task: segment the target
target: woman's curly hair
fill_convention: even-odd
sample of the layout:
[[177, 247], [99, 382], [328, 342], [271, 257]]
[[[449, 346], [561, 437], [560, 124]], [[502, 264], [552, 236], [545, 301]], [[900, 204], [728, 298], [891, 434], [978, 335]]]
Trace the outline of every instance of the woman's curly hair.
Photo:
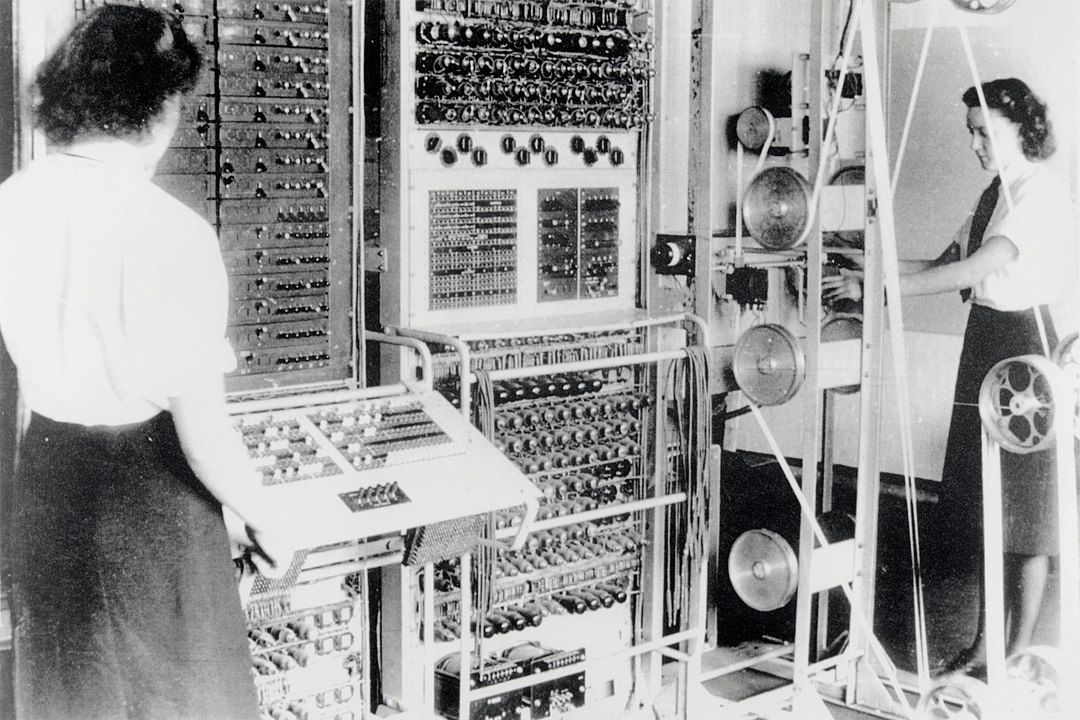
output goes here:
[[74, 28], [38, 70], [35, 85], [34, 107], [36, 122], [51, 142], [65, 146], [81, 135], [102, 135], [126, 137], [142, 133], [171, 97], [194, 89], [202, 64], [200, 52], [189, 39], [178, 18], [149, 8], [111, 5], [96, 10]]
[[[1030, 160], [1038, 160], [1050, 157], [1057, 147], [1051, 123], [1047, 115], [1047, 107], [1025, 82], [1015, 78], [1006, 78], [991, 81], [981, 84], [988, 108], [997, 111], [1009, 121], [1019, 126], [1019, 133], [1023, 154]], [[977, 90], [974, 86], [965, 91], [962, 98], [967, 107], [972, 108], [980, 106]]]

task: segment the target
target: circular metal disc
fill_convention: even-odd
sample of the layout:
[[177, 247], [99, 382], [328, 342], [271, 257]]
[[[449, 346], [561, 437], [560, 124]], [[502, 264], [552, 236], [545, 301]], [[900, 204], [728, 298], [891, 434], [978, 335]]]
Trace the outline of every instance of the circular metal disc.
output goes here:
[[745, 531], [734, 543], [729, 554], [728, 563], [729, 578], [737, 594], [749, 607], [763, 612], [775, 610], [785, 606], [796, 593], [798, 576], [798, 560], [789, 543], [776, 533], [765, 528]]
[[781, 165], [763, 170], [751, 181], [744, 195], [742, 206], [743, 220], [749, 234], [766, 249], [775, 250], [788, 249], [798, 244], [807, 225], [810, 213], [811, 189], [807, 181], [795, 170]]
[[920, 700], [916, 708], [916, 717], [920, 720], [983, 720], [989, 717], [991, 702], [991, 692], [986, 684], [976, 679], [961, 675], [952, 675], [937, 680]]
[[756, 106], [751, 106], [742, 111], [737, 118], [735, 131], [738, 141], [745, 147], [750, 150], [756, 151], [761, 149], [769, 139], [773, 125], [771, 114], [764, 108]]
[[[863, 322], [859, 316], [851, 315], [837, 315], [826, 321], [821, 327], [821, 342], [827, 342], [849, 340], [862, 338]], [[841, 394], [851, 394], [859, 392], [862, 387], [858, 384], [846, 386], [831, 388], [832, 391]]]
[[1004, 360], [993, 366], [982, 383], [979, 396], [979, 409], [983, 424], [991, 438], [1008, 451], [1019, 454], [1025, 454], [1052, 447], [1054, 440], [1054, 413], [1056, 404], [1072, 404], [1064, 374], [1051, 360], [1039, 355], [1026, 355]]
[[805, 377], [805, 356], [795, 337], [783, 326], [775, 324], [763, 324], [747, 329], [740, 337], [735, 345], [732, 366], [737, 385], [753, 403], [763, 406], [780, 405], [795, 396]]

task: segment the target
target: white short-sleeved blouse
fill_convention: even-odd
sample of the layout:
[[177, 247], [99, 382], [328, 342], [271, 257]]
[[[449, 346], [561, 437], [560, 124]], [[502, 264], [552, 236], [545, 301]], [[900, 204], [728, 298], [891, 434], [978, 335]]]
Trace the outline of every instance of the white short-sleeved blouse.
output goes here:
[[[1016, 311], [1056, 301], [1063, 285], [1072, 223], [1070, 213], [1071, 204], [1065, 186], [1052, 171], [1037, 163], [1029, 163], [1014, 177], [1008, 177], [1014, 206], [1009, 208], [1004, 192], [1000, 193], [984, 237], [984, 242], [995, 236], [1005, 236], [1017, 247], [1017, 257], [988, 276], [974, 287], [971, 298], [972, 302], [1002, 311]], [[962, 257], [967, 257], [967, 222], [959, 237]]]
[[229, 300], [227, 279], [215, 233], [206, 221], [150, 181], [136, 148], [118, 140], [75, 145], [40, 159], [0, 185], [0, 332], [16, 365], [21, 393], [30, 409], [55, 420], [90, 425], [118, 425], [146, 420], [168, 407], [168, 398], [213, 387], [236, 362], [225, 336]]

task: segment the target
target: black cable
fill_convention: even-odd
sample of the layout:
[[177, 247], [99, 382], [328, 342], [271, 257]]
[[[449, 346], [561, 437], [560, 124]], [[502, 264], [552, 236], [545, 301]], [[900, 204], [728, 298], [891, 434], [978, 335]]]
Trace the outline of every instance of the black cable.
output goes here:
[[724, 413], [721, 418], [722, 422], [727, 422], [729, 420], [734, 419], [751, 412], [751, 406], [744, 406]]
[[[839, 49], [834, 64], [842, 58], [843, 52], [850, 26], [853, 16], [855, 0], [849, 0], [849, 6], [839, 43]], [[841, 80], [838, 79], [838, 85]]]

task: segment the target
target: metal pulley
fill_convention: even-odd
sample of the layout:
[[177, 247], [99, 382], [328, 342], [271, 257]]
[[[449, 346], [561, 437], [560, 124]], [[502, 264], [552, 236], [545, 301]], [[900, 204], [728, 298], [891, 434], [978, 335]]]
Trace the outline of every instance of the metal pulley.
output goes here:
[[743, 146], [752, 151], [760, 151], [775, 133], [775, 121], [771, 113], [765, 108], [758, 106], [751, 106], [742, 111], [737, 118], [735, 128], [736, 137]]
[[782, 250], [791, 248], [798, 244], [809, 222], [812, 197], [812, 188], [801, 174], [789, 167], [779, 166], [765, 169], [751, 180], [744, 194], [742, 205], [743, 221], [750, 235], [763, 247], [770, 250]]
[[798, 578], [798, 561], [795, 553], [788, 542], [778, 534], [770, 530], [762, 528], [745, 531], [737, 538], [731, 549], [728, 559], [728, 570], [729, 578], [736, 593], [747, 606], [762, 612], [776, 610], [785, 606], [796, 593]]
[[983, 720], [993, 716], [992, 694], [987, 684], [977, 679], [962, 675], [950, 675], [937, 680], [921, 698], [916, 708], [916, 717], [920, 720]]
[[775, 324], [762, 324], [750, 328], [741, 335], [735, 345], [732, 363], [733, 374], [740, 390], [754, 403], [763, 406], [780, 405], [795, 396], [805, 377], [805, 356], [795, 336], [783, 326]]
[[983, 381], [979, 395], [979, 410], [983, 424], [991, 438], [1000, 446], [1013, 453], [1025, 454], [1053, 447], [1055, 411], [1069, 397], [1067, 384], [1063, 371], [1050, 360], [1040, 355], [1025, 355], [1004, 360], [994, 365]]
[[1074, 397], [1074, 433], [1080, 439], [1080, 341], [1080, 333], [1073, 332], [1059, 342], [1052, 354], [1052, 359], [1056, 365], [1064, 371], [1066, 381], [1069, 385]]

